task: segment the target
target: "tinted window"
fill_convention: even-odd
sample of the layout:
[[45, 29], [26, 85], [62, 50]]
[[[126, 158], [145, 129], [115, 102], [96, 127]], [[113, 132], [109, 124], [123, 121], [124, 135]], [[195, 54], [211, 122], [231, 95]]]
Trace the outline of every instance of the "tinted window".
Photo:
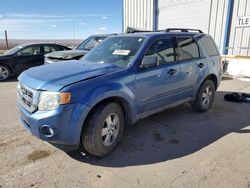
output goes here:
[[197, 58], [201, 57], [199, 55], [199, 50], [197, 45], [193, 39], [191, 38], [177, 38], [178, 48], [179, 46], [178, 54], [178, 58], [176, 59], [181, 60], [188, 60], [196, 58]]
[[217, 48], [211, 38], [207, 37], [203, 37], [198, 41], [201, 42], [202, 46], [204, 47], [207, 52], [209, 56], [215, 56], [219, 54]]
[[90, 37], [87, 39], [81, 44], [76, 48], [79, 50], [89, 50], [93, 48], [103, 41], [106, 37]]
[[28, 47], [18, 52], [19, 54], [24, 56], [33, 55], [37, 55], [41, 54], [40, 47], [41, 46], [31, 46], [33, 47]]
[[56, 46], [60, 51], [67, 50], [69, 50], [69, 48], [61, 46]]
[[164, 64], [169, 63], [175, 61], [175, 54], [173, 42], [172, 38], [167, 38], [169, 39], [161, 39], [156, 41], [150, 46], [145, 55], [146, 56], [156, 56], [158, 58], [159, 62], [159, 64]]
[[44, 52], [46, 53], [50, 53], [51, 52], [63, 50], [63, 49], [58, 46], [48, 45], [46, 46], [44, 46]]

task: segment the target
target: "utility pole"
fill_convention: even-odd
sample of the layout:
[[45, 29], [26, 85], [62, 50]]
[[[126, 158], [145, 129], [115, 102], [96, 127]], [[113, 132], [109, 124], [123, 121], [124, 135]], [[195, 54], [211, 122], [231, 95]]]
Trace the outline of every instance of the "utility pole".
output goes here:
[[75, 49], [75, 18], [73, 18], [73, 45]]
[[5, 29], [5, 38], [7, 50], [9, 50], [9, 46], [8, 41], [7, 31]]

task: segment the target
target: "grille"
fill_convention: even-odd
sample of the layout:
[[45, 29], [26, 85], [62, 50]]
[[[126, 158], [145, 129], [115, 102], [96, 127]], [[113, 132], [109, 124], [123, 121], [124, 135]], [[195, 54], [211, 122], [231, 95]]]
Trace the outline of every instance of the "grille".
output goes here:
[[23, 107], [27, 109], [30, 112], [32, 112], [36, 110], [37, 106], [37, 100], [36, 93], [37, 93], [36, 91], [25, 86], [24, 85], [20, 84], [18, 88], [18, 95], [19, 101]]

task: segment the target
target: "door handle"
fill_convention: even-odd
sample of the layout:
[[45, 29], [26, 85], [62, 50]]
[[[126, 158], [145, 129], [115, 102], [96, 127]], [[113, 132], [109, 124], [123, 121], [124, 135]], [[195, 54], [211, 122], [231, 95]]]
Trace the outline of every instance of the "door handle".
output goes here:
[[178, 71], [174, 69], [170, 69], [167, 73], [171, 75], [173, 75]]
[[204, 63], [199, 63], [198, 66], [199, 68], [203, 68], [205, 66]]

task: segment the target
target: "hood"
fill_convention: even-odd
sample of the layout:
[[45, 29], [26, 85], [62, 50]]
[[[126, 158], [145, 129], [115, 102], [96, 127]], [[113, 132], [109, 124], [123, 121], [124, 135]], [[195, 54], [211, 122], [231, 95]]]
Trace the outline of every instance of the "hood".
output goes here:
[[50, 53], [46, 55], [45, 56], [45, 57], [53, 59], [68, 60], [75, 58], [73, 57], [83, 56], [89, 52], [86, 50], [67, 50], [65, 51], [58, 51]]
[[7, 59], [11, 57], [12, 57], [12, 55], [8, 55], [0, 54], [0, 60]]
[[23, 72], [18, 78], [21, 83], [31, 88], [39, 90], [45, 90], [58, 91], [64, 87], [73, 84], [73, 83], [96, 77], [118, 71], [124, 68], [111, 64], [90, 63], [79, 61], [73, 60], [69, 63], [61, 63], [49, 64], [31, 68]]

